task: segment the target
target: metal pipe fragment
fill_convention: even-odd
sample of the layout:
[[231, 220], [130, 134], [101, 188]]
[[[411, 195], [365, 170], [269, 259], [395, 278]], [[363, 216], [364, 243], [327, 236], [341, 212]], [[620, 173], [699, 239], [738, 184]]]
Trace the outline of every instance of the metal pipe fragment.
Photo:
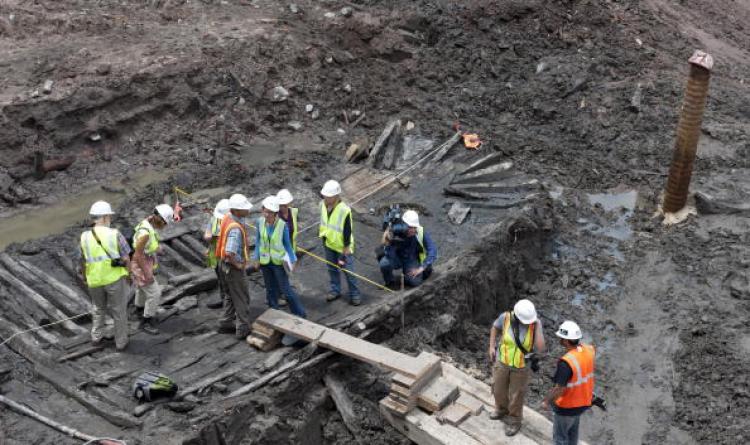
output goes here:
[[690, 70], [680, 115], [672, 160], [663, 207], [664, 213], [673, 213], [682, 209], [686, 205], [693, 167], [708, 90], [711, 71], [714, 62], [712, 56], [702, 51], [696, 51], [689, 60]]

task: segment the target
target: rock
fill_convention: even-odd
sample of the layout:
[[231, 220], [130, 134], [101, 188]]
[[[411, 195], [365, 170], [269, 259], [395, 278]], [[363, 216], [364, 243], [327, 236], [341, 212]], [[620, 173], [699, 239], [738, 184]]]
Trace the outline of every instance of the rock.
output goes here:
[[336, 14], [332, 12], [328, 12], [324, 14], [324, 17], [327, 19], [334, 19], [336, 18]]
[[294, 14], [300, 13], [299, 12], [299, 7], [295, 4], [290, 4], [289, 7], [290, 12]]
[[642, 99], [642, 83], [638, 82], [636, 88], [631, 98], [629, 108], [632, 111], [637, 113], [640, 112]]
[[311, 114], [311, 119], [314, 120], [318, 119], [320, 114], [319, 110], [315, 109]]
[[454, 224], [459, 225], [463, 223], [466, 219], [471, 210], [471, 208], [458, 201], [454, 202], [449, 210], [448, 215], [449, 220]]
[[197, 296], [193, 295], [184, 297], [175, 303], [175, 307], [182, 312], [197, 306], [198, 304]]
[[284, 87], [280, 86], [276, 86], [271, 93], [271, 100], [276, 103], [283, 102], [287, 100], [289, 96], [289, 92]]
[[353, 8], [346, 6], [348, 7], [343, 7], [340, 11], [340, 15], [346, 17], [350, 17], [353, 13]]
[[15, 181], [10, 174], [3, 170], [0, 170], [0, 194], [7, 193], [13, 185], [14, 185]]
[[337, 134], [341, 135], [345, 135], [346, 133], [346, 132], [343, 128], [339, 128], [336, 130]]
[[107, 63], [103, 63], [99, 65], [95, 68], [95, 72], [99, 75], [106, 75], [110, 73], [111, 71], [111, 65]]
[[325, 58], [325, 62], [328, 64], [332, 64], [334, 62], [334, 58], [332, 56], [328, 56]]
[[102, 138], [100, 134], [98, 133], [92, 133], [89, 137], [90, 140], [96, 142], [101, 140]]
[[540, 62], [536, 67], [536, 74], [539, 74], [546, 70], [548, 66], [547, 65], [545, 62]]
[[347, 150], [345, 157], [348, 162], [355, 162], [366, 157], [368, 151], [366, 146], [361, 145], [357, 143], [352, 143]]
[[289, 125], [287, 126], [295, 131], [299, 131], [302, 130], [303, 126], [302, 122], [298, 121], [289, 121], [287, 125]]
[[51, 94], [52, 90], [52, 87], [54, 83], [52, 80], [46, 80], [43, 86], [43, 88], [42, 90], [44, 94]]
[[36, 90], [35, 90], [31, 93], [31, 97], [33, 98], [37, 98], [41, 95], [38, 89]]
[[240, 106], [245, 104], [246, 102], [246, 101], [243, 97], [239, 97], [238, 101], [237, 102], [238, 106], [239, 104]]
[[314, 105], [312, 104], [307, 104], [305, 108], [306, 113], [310, 113], [313, 112], [314, 108]]
[[351, 93], [352, 89], [351, 85], [349, 84], [345, 84], [343, 88], [345, 92], [350, 93]]
[[196, 404], [191, 402], [182, 401], [180, 402], [168, 402], [166, 405], [167, 408], [172, 411], [178, 413], [186, 413], [192, 411], [196, 406]]

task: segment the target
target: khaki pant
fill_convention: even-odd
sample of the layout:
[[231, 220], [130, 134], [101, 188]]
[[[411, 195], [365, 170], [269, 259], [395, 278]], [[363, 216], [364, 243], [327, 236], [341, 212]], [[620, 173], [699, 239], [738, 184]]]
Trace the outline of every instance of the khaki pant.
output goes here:
[[135, 305], [138, 308], [143, 308], [143, 318], [149, 318], [154, 317], [157, 313], [160, 304], [161, 294], [161, 287], [155, 279], [151, 284], [136, 288]]
[[521, 423], [523, 414], [523, 408], [529, 380], [529, 368], [516, 368], [510, 367], [498, 362], [493, 366], [493, 384], [492, 386], [496, 411], [503, 416], [508, 415], [508, 423], [517, 425]]
[[114, 283], [105, 286], [88, 289], [93, 304], [92, 313], [92, 323], [91, 336], [93, 341], [97, 342], [102, 340], [104, 333], [105, 319], [105, 315], [111, 316], [114, 321], [114, 326], [115, 344], [118, 349], [122, 349], [126, 347], [128, 343], [128, 324], [127, 313], [128, 293], [129, 287], [124, 278], [121, 278]]
[[245, 271], [237, 269], [226, 263], [221, 263], [220, 274], [224, 287], [228, 297], [224, 303], [224, 312], [219, 323], [226, 326], [234, 324], [238, 333], [242, 333], [249, 332], [252, 322], [249, 309], [250, 299], [249, 288], [246, 276]]

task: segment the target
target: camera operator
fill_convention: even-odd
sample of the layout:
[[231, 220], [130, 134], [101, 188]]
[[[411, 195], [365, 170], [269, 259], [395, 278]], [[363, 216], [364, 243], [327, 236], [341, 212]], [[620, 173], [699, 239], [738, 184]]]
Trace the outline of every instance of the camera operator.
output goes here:
[[437, 260], [437, 247], [429, 235], [420, 224], [417, 212], [410, 210], [403, 213], [403, 218], [394, 217], [395, 221], [390, 221], [388, 229], [383, 233], [384, 256], [378, 261], [386, 286], [394, 287], [395, 283], [393, 271], [397, 269], [402, 269], [406, 285], [413, 287], [419, 286], [432, 272], [432, 264]]

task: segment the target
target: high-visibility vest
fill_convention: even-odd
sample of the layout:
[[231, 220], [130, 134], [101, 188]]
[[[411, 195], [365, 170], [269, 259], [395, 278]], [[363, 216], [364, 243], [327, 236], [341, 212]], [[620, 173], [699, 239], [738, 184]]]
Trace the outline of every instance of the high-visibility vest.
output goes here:
[[210, 232], [212, 236], [209, 246], [207, 258], [207, 267], [212, 268], [216, 266], [218, 261], [216, 255], [215, 251], [221, 225], [221, 219], [216, 218], [212, 216], [211, 219]]
[[[516, 344], [511, 326], [511, 317], [513, 316], [511, 312], [506, 312], [504, 317], [503, 330], [501, 340], [498, 344], [497, 360], [508, 366], [516, 368], [525, 368], [525, 354]], [[527, 351], [531, 352], [535, 333], [536, 323], [532, 323], [528, 328], [527, 333], [522, 343], [523, 348]]]
[[344, 202], [339, 202], [329, 216], [326, 206], [324, 201], [321, 201], [321, 214], [319, 232], [319, 238], [325, 238], [325, 246], [341, 254], [344, 249], [344, 226], [347, 216], [350, 217], [351, 225], [351, 241], [349, 246], [351, 253], [354, 253], [354, 229], [353, 218], [351, 218], [351, 210]]
[[119, 232], [115, 229], [103, 226], [97, 226], [91, 229], [96, 230], [96, 234], [101, 242], [101, 246], [96, 240], [91, 231], [82, 232], [80, 242], [81, 248], [85, 262], [85, 274], [88, 287], [93, 288], [105, 286], [116, 282], [121, 278], [128, 275], [128, 270], [124, 267], [111, 267], [111, 259], [120, 258], [119, 245]]
[[562, 395], [555, 401], [555, 405], [560, 408], [574, 408], [591, 406], [593, 397], [594, 387], [594, 373], [595, 351], [594, 347], [590, 345], [580, 344], [576, 348], [567, 352], [562, 358], [570, 367], [573, 373]]
[[424, 243], [424, 227], [417, 227], [417, 239], [419, 246], [418, 258], [420, 265], [424, 263], [427, 256], [427, 252]]
[[220, 227], [219, 236], [217, 240], [215, 254], [218, 259], [223, 260], [226, 256], [225, 251], [228, 233], [233, 229], [237, 228], [241, 231], [241, 235], [243, 244], [243, 256], [242, 261], [245, 262], [249, 259], [248, 252], [246, 228], [234, 219], [230, 213], [229, 213], [223, 217]]
[[143, 219], [134, 229], [133, 244], [135, 246], [139, 238], [143, 237], [143, 232], [146, 232], [149, 238], [144, 250], [144, 253], [148, 255], [153, 255], [157, 252], [159, 245], [159, 237], [156, 231], [147, 219]]
[[277, 265], [282, 265], [286, 252], [283, 243], [283, 236], [286, 225], [282, 219], [277, 217], [273, 229], [271, 236], [269, 238], [265, 218], [262, 217], [257, 220], [257, 227], [260, 236], [259, 247], [259, 261], [261, 265], [267, 265], [270, 263]]

